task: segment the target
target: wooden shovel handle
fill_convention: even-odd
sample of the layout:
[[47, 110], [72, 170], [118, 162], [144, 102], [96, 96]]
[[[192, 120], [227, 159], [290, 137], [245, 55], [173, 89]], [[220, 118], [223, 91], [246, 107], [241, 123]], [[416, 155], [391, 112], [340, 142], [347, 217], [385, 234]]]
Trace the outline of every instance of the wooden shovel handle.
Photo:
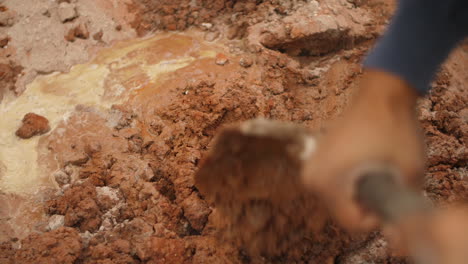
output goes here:
[[423, 197], [398, 181], [398, 171], [388, 166], [371, 166], [359, 172], [359, 179], [357, 186], [357, 199], [362, 205], [378, 214], [385, 222], [392, 223], [408, 215], [428, 210], [429, 206]]
[[[417, 215], [421, 216], [430, 215], [431, 209], [427, 201], [420, 195], [398, 181], [399, 177], [397, 170], [387, 166], [373, 166], [359, 171], [359, 180], [357, 186], [357, 198], [360, 203], [367, 208], [373, 211], [383, 219], [387, 224], [398, 226], [413, 216]], [[419, 226], [413, 226], [410, 229], [406, 228], [400, 230], [408, 243], [408, 250], [413, 259], [416, 264], [441, 263], [438, 259], [439, 256], [435, 253], [435, 245], [431, 242], [424, 238], [424, 229], [420, 230]]]

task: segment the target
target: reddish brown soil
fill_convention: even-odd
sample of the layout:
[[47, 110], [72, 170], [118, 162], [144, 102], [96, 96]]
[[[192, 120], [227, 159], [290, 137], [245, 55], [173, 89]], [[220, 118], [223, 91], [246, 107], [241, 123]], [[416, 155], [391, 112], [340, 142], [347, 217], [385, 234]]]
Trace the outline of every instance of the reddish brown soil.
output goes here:
[[[198, 25], [210, 22], [221, 14], [226, 13], [239, 12], [243, 14], [248, 14], [257, 9], [258, 5], [265, 1], [261, 0], [243, 0], [239, 1], [231, 0], [198, 0], [194, 1], [188, 0], [161, 0], [138, 0], [128, 9], [136, 11], [140, 14], [133, 23], [133, 24], [139, 35], [143, 35], [155, 29], [172, 30], [184, 30], [193, 25]], [[232, 38], [237, 37], [235, 32], [231, 32]], [[235, 31], [236, 25], [234, 25], [232, 31]]]
[[426, 136], [428, 149], [428, 161], [429, 165], [428, 172], [426, 176], [426, 190], [428, 195], [436, 202], [459, 202], [464, 203], [468, 202], [468, 183], [467, 178], [468, 174], [466, 166], [468, 163], [468, 153], [467, 149], [468, 141], [468, 99], [466, 87], [468, 82], [468, 73], [461, 68], [466, 67], [467, 56], [465, 43], [464, 50], [460, 49], [455, 52], [444, 66], [439, 74], [437, 81], [434, 82], [432, 91], [429, 96], [421, 101], [420, 116]]
[[[317, 214], [317, 229], [314, 236], [297, 240], [283, 241], [281, 247], [263, 254], [248, 252], [234, 241], [220, 240], [216, 209], [199, 192], [194, 180], [194, 174], [214, 135], [224, 125], [260, 116], [304, 124], [313, 129], [321, 129], [326, 122], [340, 115], [359, 83], [361, 70], [360, 62], [375, 36], [388, 11], [385, 5], [368, 4], [350, 9], [358, 12], [369, 9], [375, 13], [370, 27], [358, 28], [359, 23], [348, 26], [349, 30], [338, 30], [338, 39], [313, 44], [314, 49], [303, 50], [316, 32], [308, 32], [305, 36], [286, 35], [275, 39], [275, 44], [266, 49], [261, 43], [265, 38], [252, 25], [268, 19], [268, 9], [279, 19], [272, 24], [284, 25], [283, 18], [294, 12], [293, 7], [259, 1], [194, 1], [202, 5], [197, 18], [188, 1], [155, 1], [137, 0], [135, 9], [146, 7], [135, 26], [142, 33], [157, 29], [184, 29], [189, 25], [215, 21], [215, 17], [239, 12], [247, 18], [258, 17], [257, 21], [238, 19], [233, 27], [232, 21], [225, 21], [229, 37], [243, 38], [241, 48], [233, 54], [224, 54], [228, 62], [217, 64], [215, 59], [200, 60], [169, 75], [155, 87], [146, 87], [127, 103], [114, 107], [109, 115], [118, 121], [109, 126], [105, 118], [93, 109], [82, 108], [69, 118], [68, 122], [41, 139], [51, 152], [51, 158], [58, 162], [60, 171], [55, 176], [62, 189], [45, 203], [45, 209], [52, 217], [63, 220], [64, 227], [49, 224], [51, 231], [33, 234], [19, 242], [15, 239], [0, 245], [0, 262], [5, 263], [335, 263], [403, 263], [404, 259], [391, 258], [386, 246], [374, 242], [381, 238], [376, 233], [367, 238], [351, 237]], [[441, 71], [432, 93], [420, 103], [420, 118], [427, 136], [429, 158], [426, 188], [428, 196], [439, 202], [467, 201], [466, 165], [467, 113], [466, 83], [468, 74], [464, 70], [468, 56], [465, 51], [459, 51]]]
[[16, 132], [16, 135], [21, 138], [26, 139], [30, 138], [37, 135], [41, 135], [48, 132], [50, 129], [49, 123], [48, 119], [42, 116], [38, 115], [34, 113], [29, 113], [24, 116], [24, 117], [22, 121], [22, 125], [18, 129]]
[[11, 90], [9, 91], [14, 90], [16, 81], [17, 81], [18, 76], [22, 71], [22, 67], [10, 61], [6, 63], [0, 63], [0, 102], [1, 102], [6, 91]]

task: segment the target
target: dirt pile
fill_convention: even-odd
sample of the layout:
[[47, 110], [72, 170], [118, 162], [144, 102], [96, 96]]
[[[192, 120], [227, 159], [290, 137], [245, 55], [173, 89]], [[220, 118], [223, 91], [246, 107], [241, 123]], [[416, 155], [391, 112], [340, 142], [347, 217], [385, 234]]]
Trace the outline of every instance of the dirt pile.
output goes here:
[[[54, 161], [60, 167], [51, 177], [59, 188], [43, 203], [48, 218], [37, 223], [36, 233], [20, 240], [14, 237], [0, 245], [2, 263], [53, 263], [54, 259], [59, 263], [335, 263], [362, 263], [362, 259], [372, 263], [402, 263], [397, 259], [389, 257], [386, 244], [378, 233], [366, 238], [349, 237], [326, 219], [317, 219], [316, 235], [290, 244], [285, 240], [285, 248], [266, 255], [249, 253], [233, 241], [218, 239], [217, 210], [199, 192], [194, 179], [194, 175], [216, 132], [225, 125], [257, 117], [263, 117], [300, 123], [315, 129], [323, 128], [325, 122], [340, 115], [359, 83], [361, 70], [360, 61], [388, 16], [388, 6], [380, 2], [356, 1], [156, 1], [137, 0], [129, 9], [140, 18], [134, 25], [140, 34], [156, 29], [181, 30], [191, 25], [199, 25], [205, 37], [225, 44], [225, 50], [212, 57], [202, 58], [193, 50], [195, 59], [187, 61], [187, 65], [160, 78], [155, 83], [117, 77], [111, 87], [136, 91], [129, 100], [106, 111], [84, 105], [77, 106], [74, 112], [55, 129], [40, 138], [40, 143], [48, 151], [40, 162]], [[466, 93], [467, 73], [463, 69], [467, 60], [466, 52], [458, 51], [441, 73], [430, 96], [420, 102], [421, 120], [428, 138], [429, 158], [426, 193], [438, 202], [467, 200], [466, 171]], [[177, 55], [188, 51], [185, 36], [172, 35], [175, 50], [165, 50], [162, 44], [151, 48], [154, 57], [144, 59], [160, 61], [162, 54]], [[77, 39], [71, 44], [64, 39], [67, 30], [62, 28], [59, 35], [50, 39], [68, 43], [70, 48], [79, 43], [108, 38], [93, 26], [87, 29], [97, 38]], [[131, 56], [140, 56], [136, 50]], [[31, 61], [27, 66], [35, 67]]]

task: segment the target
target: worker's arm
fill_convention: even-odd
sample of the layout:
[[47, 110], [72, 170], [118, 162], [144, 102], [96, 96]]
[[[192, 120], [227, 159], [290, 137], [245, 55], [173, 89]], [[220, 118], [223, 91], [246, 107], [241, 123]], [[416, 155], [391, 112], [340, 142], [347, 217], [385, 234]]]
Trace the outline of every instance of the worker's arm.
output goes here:
[[437, 70], [457, 43], [467, 35], [468, 29], [468, 0], [400, 0], [400, 5], [386, 32], [365, 60], [364, 64], [365, 68], [381, 70], [404, 80], [420, 93], [425, 94], [429, 89], [429, 83]]
[[414, 108], [419, 95], [428, 91], [429, 83], [437, 69], [467, 30], [468, 14], [468, 0], [401, 0], [399, 8], [387, 31], [365, 61], [365, 72], [354, 102], [341, 119], [334, 125], [320, 142], [317, 151], [308, 164], [304, 176], [305, 181], [313, 191], [318, 192], [324, 197], [329, 209], [339, 223], [350, 230], [368, 230], [376, 225], [378, 219], [359, 205], [355, 198], [355, 189], [357, 177], [353, 172], [356, 168], [370, 162], [386, 162], [398, 168], [403, 176], [401, 180], [416, 187], [424, 174], [425, 154], [422, 137]]

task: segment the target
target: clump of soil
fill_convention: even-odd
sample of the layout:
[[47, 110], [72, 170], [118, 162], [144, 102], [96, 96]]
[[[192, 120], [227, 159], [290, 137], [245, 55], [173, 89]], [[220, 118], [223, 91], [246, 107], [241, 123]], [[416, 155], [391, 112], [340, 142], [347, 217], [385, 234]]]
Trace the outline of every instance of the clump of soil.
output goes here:
[[[77, 39], [76, 38], [84, 39], [88, 39], [90, 35], [87, 25], [84, 23], [83, 23], [69, 30], [65, 38], [68, 41], [73, 42]], [[98, 34], [100, 33], [95, 33]]]
[[27, 139], [37, 135], [41, 135], [46, 133], [50, 131], [50, 128], [48, 119], [40, 115], [38, 115], [34, 113], [29, 113], [24, 116], [24, 117], [22, 121], [22, 125], [18, 129], [15, 134], [19, 137], [25, 139]]
[[10, 91], [15, 89], [15, 84], [17, 80], [20, 73], [22, 72], [23, 68], [20, 66], [15, 64], [15, 63], [11, 61], [8, 63], [0, 63], [0, 102], [1, 102], [6, 91]]

